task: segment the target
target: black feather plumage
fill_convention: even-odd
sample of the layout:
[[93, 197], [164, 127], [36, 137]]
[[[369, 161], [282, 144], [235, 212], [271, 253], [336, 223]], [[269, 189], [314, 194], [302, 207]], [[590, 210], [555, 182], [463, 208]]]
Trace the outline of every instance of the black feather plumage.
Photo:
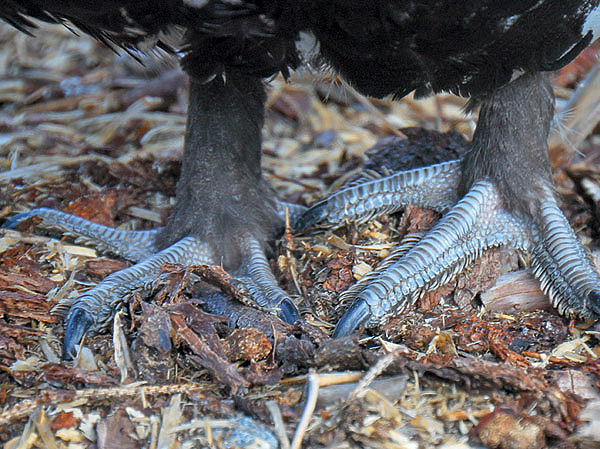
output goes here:
[[261, 1], [203, 0], [154, 0], [142, 2], [127, 0], [90, 1], [28, 0], [20, 1], [8, 0], [0, 13], [0, 17], [19, 29], [31, 33], [35, 27], [28, 17], [55, 23], [68, 22], [108, 45], [131, 49], [173, 27], [185, 30], [182, 65], [191, 75], [201, 79], [232, 69], [264, 77], [296, 67], [300, 61], [295, 45], [301, 31], [312, 32], [318, 39], [322, 56], [361, 92], [379, 97], [391, 94], [400, 97], [414, 90], [420, 95], [442, 91], [450, 91], [464, 95], [481, 95], [508, 82], [516, 71], [554, 70], [567, 63], [591, 40], [592, 34], [582, 32], [583, 22], [598, 5], [598, 0], [563, 1], [549, 0], [484, 0], [474, 1], [452, 0], [408, 1], [395, 0], [283, 0]]

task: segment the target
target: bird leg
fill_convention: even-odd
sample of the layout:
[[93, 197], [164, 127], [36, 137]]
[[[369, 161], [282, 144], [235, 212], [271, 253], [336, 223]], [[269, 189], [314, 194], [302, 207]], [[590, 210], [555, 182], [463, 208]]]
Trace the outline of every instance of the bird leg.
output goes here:
[[232, 71], [206, 82], [191, 79], [189, 109], [181, 176], [177, 189], [177, 202], [173, 214], [165, 227], [151, 231], [118, 231], [60, 212], [40, 208], [12, 218], [7, 225], [14, 226], [24, 219], [34, 215], [42, 218], [42, 226], [60, 230], [139, 263], [109, 276], [95, 287], [70, 302], [58, 306], [58, 311], [67, 309], [64, 354], [70, 357], [86, 331], [94, 333], [106, 328], [117, 310], [122, 307], [134, 290], [146, 287], [154, 282], [164, 263], [221, 265], [232, 275], [234, 283], [255, 307], [278, 314], [284, 321], [293, 322], [301, 317], [289, 296], [278, 286], [264, 254], [267, 244], [282, 226], [273, 194], [263, 180], [261, 172], [261, 132], [263, 123], [265, 95], [262, 80]]
[[464, 159], [399, 173], [344, 189], [311, 207], [297, 223], [300, 230], [318, 224], [331, 225], [331, 217], [342, 221], [361, 220], [385, 212], [397, 210], [409, 203], [442, 211], [449, 210], [430, 232], [417, 243], [410, 241], [395, 251], [377, 268], [342, 295], [353, 302], [336, 327], [335, 336], [349, 335], [360, 326], [374, 327], [390, 315], [400, 313], [410, 307], [425, 293], [452, 279], [487, 248], [503, 245], [509, 245], [531, 254], [534, 271], [553, 305], [562, 315], [596, 319], [600, 317], [600, 279], [557, 204], [552, 186], [546, 141], [548, 136], [554, 103], [551, 88], [544, 76], [526, 74], [481, 100], [481, 112], [470, 152]]

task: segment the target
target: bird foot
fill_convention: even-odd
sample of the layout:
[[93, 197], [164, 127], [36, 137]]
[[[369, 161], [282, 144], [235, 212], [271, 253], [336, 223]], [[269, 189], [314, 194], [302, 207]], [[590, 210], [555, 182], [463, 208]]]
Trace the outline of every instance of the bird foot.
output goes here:
[[[65, 359], [75, 355], [75, 348], [87, 332], [96, 333], [109, 325], [116, 312], [126, 304], [134, 291], [141, 289], [151, 289], [160, 275], [162, 266], [167, 263], [189, 266], [196, 265], [217, 265], [218, 261], [210, 245], [193, 236], [186, 237], [159, 252], [154, 240], [160, 230], [144, 231], [123, 231], [100, 225], [70, 214], [46, 208], [41, 208], [13, 216], [4, 226], [12, 229], [24, 220], [34, 216], [42, 219], [39, 227], [50, 230], [56, 230], [75, 237], [75, 241], [88, 243], [138, 263], [130, 267], [112, 274], [97, 285], [80, 296], [56, 305], [54, 312], [66, 315], [64, 350]], [[299, 312], [290, 297], [278, 285], [259, 242], [249, 235], [242, 239], [244, 261], [236, 272], [232, 273], [231, 283], [238, 288], [245, 303], [265, 311], [278, 314], [284, 321], [292, 323], [300, 319]]]
[[540, 279], [543, 290], [561, 315], [589, 318], [600, 318], [600, 280], [550, 191], [540, 201], [540, 210], [532, 217], [506, 210], [504, 200], [492, 182], [484, 180], [475, 183], [466, 195], [458, 201], [458, 185], [461, 175], [461, 162], [457, 160], [374, 179], [342, 189], [308, 209], [298, 221], [296, 228], [302, 230], [317, 226], [324, 227], [339, 226], [346, 222], [363, 222], [374, 216], [398, 210], [409, 204], [447, 212], [432, 230], [421, 239], [409, 235], [382, 264], [345, 292], [340, 300], [352, 301], [351, 305], [338, 323], [334, 333], [336, 337], [349, 335], [361, 326], [374, 327], [391, 315], [401, 313], [413, 305], [424, 294], [451, 280], [488, 248], [509, 245], [531, 254], [534, 275]]

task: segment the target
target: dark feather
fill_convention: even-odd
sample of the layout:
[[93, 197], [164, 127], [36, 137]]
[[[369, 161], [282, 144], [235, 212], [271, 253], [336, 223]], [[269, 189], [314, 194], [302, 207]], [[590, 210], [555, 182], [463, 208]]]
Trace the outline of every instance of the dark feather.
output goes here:
[[425, 0], [274, 0], [270, 1], [228, 0], [151, 0], [142, 2], [129, 0], [90, 1], [32, 0], [9, 0], [0, 13], [0, 17], [22, 31], [31, 33], [36, 29], [29, 17], [53, 23], [69, 22], [107, 45], [131, 49], [173, 27], [185, 29], [182, 64], [188, 73], [198, 78], [209, 78], [231, 69], [266, 78], [278, 72], [286, 74], [300, 62], [295, 45], [300, 31], [310, 31], [319, 39], [321, 55], [361, 92], [379, 97], [391, 94], [400, 97], [414, 90], [420, 95], [443, 91], [480, 96], [508, 82], [516, 71], [554, 70], [568, 63], [592, 38], [591, 33], [582, 33], [584, 20], [598, 6], [599, 0], [560, 1], [554, 0]]

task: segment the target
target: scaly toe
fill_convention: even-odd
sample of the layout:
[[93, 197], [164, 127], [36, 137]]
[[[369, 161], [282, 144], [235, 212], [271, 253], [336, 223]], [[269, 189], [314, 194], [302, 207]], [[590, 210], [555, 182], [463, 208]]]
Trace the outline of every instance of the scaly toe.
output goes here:
[[335, 327], [333, 338], [340, 338], [350, 336], [354, 331], [367, 324], [371, 316], [371, 312], [368, 304], [364, 299], [360, 299], [352, 303], [352, 304], [346, 311]]
[[233, 281], [244, 288], [247, 294], [247, 305], [257, 308], [266, 312], [277, 314], [285, 322], [292, 324], [301, 319], [300, 313], [289, 295], [279, 285], [270, 267], [269, 263], [261, 246], [252, 236], [248, 235], [243, 238], [244, 263], [243, 261], [242, 266]]
[[17, 214], [4, 222], [3, 228], [14, 229], [25, 220], [32, 217], [38, 217], [43, 221], [37, 226], [42, 229], [57, 231], [74, 238], [75, 242], [92, 246], [101, 251], [109, 252], [135, 262], [143, 259], [158, 251], [155, 242], [156, 237], [162, 228], [145, 231], [125, 231], [102, 225], [65, 212], [46, 208], [37, 208], [28, 212]]

